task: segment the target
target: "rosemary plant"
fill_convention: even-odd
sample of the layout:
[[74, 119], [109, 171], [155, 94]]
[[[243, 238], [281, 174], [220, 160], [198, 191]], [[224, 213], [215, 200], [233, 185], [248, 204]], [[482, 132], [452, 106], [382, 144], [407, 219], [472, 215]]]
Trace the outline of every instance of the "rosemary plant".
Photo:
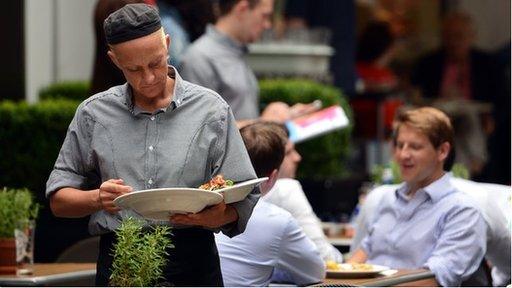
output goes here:
[[162, 279], [163, 269], [167, 262], [167, 258], [168, 254], [165, 249], [174, 247], [168, 237], [171, 232], [169, 227], [165, 226], [158, 226], [154, 228], [149, 232], [142, 232], [143, 221], [129, 218], [123, 221], [123, 222], [118, 230], [116, 230], [117, 242], [113, 249], [114, 257], [112, 271], [110, 278], [110, 285], [115, 286], [133, 287], [136, 286], [157, 286]]
[[32, 193], [27, 189], [13, 189], [3, 188], [0, 192], [0, 238], [13, 238], [15, 229], [18, 228], [22, 228], [21, 225], [28, 225], [29, 221], [36, 219], [39, 209], [39, 204], [35, 203]]

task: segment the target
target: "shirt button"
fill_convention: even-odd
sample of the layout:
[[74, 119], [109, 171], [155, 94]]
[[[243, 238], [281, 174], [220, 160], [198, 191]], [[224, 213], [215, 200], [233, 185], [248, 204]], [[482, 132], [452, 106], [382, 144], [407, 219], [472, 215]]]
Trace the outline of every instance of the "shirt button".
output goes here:
[[155, 119], [154, 115], [153, 117], [152, 115], [150, 118], [151, 121], [154, 121]]
[[153, 146], [149, 146], [148, 149], [151, 151], [153, 151], [154, 147]]
[[149, 179], [148, 182], [150, 185], [153, 184], [153, 180], [151, 179]]

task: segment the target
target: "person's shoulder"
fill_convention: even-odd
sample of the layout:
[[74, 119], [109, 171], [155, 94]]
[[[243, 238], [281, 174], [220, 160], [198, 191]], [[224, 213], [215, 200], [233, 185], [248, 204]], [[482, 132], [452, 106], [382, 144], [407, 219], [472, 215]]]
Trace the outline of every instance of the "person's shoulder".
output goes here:
[[191, 98], [196, 99], [200, 101], [205, 102], [218, 108], [219, 106], [224, 109], [230, 108], [225, 100], [215, 91], [211, 89], [205, 87], [182, 79], [182, 84], [185, 89], [185, 93], [184, 100], [187, 100]]
[[125, 98], [125, 94], [123, 92], [124, 86], [127, 84], [121, 84], [123, 85], [114, 86], [105, 91], [99, 92], [89, 97], [80, 103], [77, 109], [77, 113], [95, 114], [93, 112], [103, 105], [111, 105], [114, 103], [122, 102]]
[[444, 200], [446, 204], [450, 206], [452, 211], [457, 211], [469, 209], [479, 211], [477, 212], [482, 212], [481, 205], [478, 203], [486, 200], [477, 195], [479, 194], [477, 193], [484, 192], [477, 187], [474, 187], [469, 183], [462, 184], [464, 183], [459, 180], [451, 178], [450, 182], [454, 191], [454, 192], [447, 195]]
[[211, 53], [216, 51], [215, 46], [216, 48], [217, 44], [212, 38], [205, 34], [204, 34], [193, 42], [189, 46], [184, 53], [183, 59], [193, 61], [198, 57], [206, 59], [212, 59], [216, 53]]
[[261, 215], [265, 215], [266, 222], [268, 223], [269, 227], [279, 227], [283, 230], [289, 222], [293, 220], [293, 216], [289, 212], [282, 208], [274, 204], [264, 201], [259, 201], [256, 207], [258, 207], [258, 211], [260, 211]]
[[268, 193], [272, 193], [277, 194], [288, 197], [290, 194], [298, 192], [298, 193], [303, 192], [303, 189], [299, 181], [295, 179], [289, 178], [281, 178], [276, 181], [276, 182], [273, 187]]

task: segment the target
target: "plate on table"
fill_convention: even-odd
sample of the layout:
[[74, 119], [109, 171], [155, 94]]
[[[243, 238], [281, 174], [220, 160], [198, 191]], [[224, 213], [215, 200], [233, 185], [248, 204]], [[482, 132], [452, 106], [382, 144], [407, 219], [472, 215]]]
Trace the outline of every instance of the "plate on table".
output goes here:
[[359, 278], [372, 277], [376, 276], [380, 273], [390, 269], [389, 267], [379, 265], [369, 264], [363, 263], [365, 264], [352, 264], [345, 263], [341, 264], [337, 264], [337, 269], [329, 269], [330, 267], [326, 270], [328, 278]]
[[253, 190], [253, 188], [257, 186], [268, 179], [268, 177], [263, 177], [261, 178], [253, 179], [235, 184], [232, 186], [220, 189], [214, 191], [223, 195], [225, 203], [228, 204], [241, 201]]
[[119, 207], [125, 209], [132, 209], [146, 219], [162, 221], [168, 221], [170, 215], [177, 213], [185, 214], [186, 213], [196, 213], [208, 206], [217, 204], [222, 201], [223, 196], [216, 192], [192, 188], [161, 188], [155, 189], [141, 190], [122, 195], [114, 199], [114, 204]]

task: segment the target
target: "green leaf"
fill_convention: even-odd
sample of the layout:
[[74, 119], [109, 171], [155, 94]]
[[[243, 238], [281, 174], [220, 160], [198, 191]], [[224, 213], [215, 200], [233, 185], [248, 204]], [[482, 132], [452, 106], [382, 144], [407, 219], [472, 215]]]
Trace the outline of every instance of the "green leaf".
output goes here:
[[127, 287], [136, 286], [153, 286], [157, 285], [159, 281], [164, 279], [162, 275], [163, 269], [167, 262], [167, 258], [168, 254], [167, 249], [174, 247], [169, 238], [171, 234], [170, 227], [164, 226], [158, 226], [154, 227], [148, 232], [143, 232], [144, 221], [131, 218], [128, 218], [123, 221], [120, 227], [115, 232], [118, 240], [113, 249], [113, 254], [114, 258], [110, 280], [110, 285]]

